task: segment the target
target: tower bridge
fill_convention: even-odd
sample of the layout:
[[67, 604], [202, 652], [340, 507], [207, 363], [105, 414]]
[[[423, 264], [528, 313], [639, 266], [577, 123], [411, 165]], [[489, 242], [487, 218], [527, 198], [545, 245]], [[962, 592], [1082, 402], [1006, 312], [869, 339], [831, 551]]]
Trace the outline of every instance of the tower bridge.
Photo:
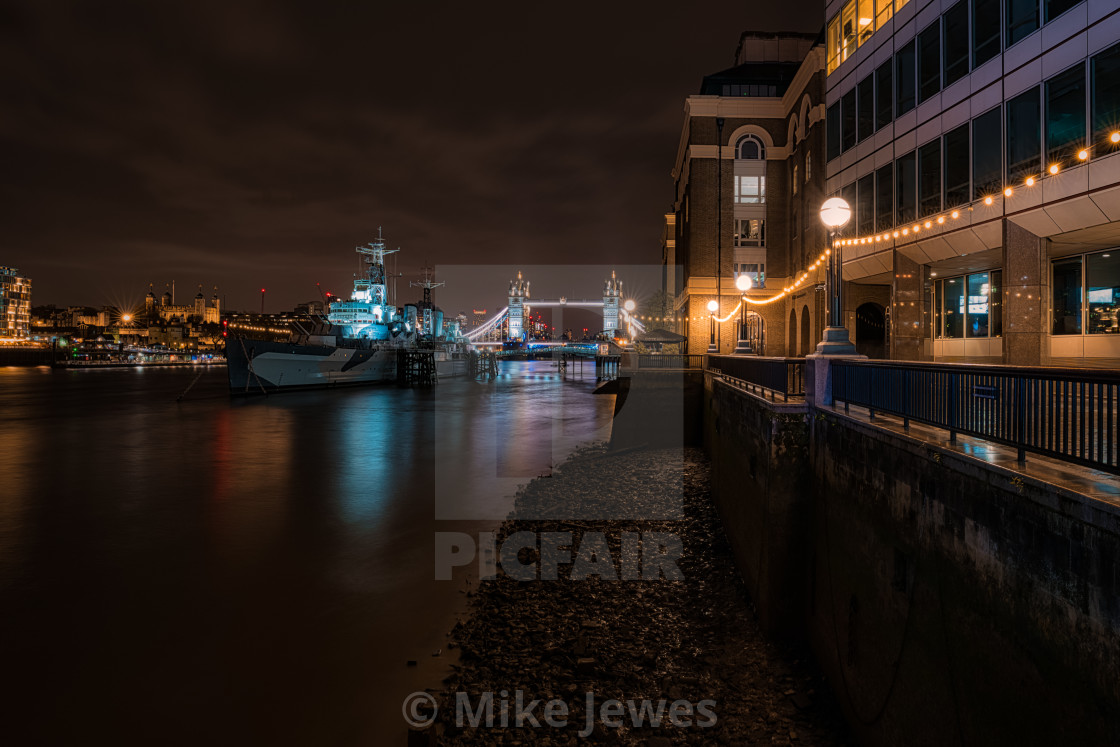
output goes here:
[[532, 299], [530, 293], [530, 281], [524, 278], [519, 270], [516, 279], [510, 281], [507, 306], [480, 326], [466, 335], [470, 340], [480, 340], [503, 323], [507, 322], [507, 340], [524, 340], [525, 326], [532, 307], [601, 309], [603, 314], [603, 332], [612, 338], [623, 323], [633, 330], [644, 333], [645, 327], [624, 306], [622, 294], [622, 283], [612, 269], [611, 277], [604, 282], [602, 299], [570, 299], [563, 297], [556, 299]]

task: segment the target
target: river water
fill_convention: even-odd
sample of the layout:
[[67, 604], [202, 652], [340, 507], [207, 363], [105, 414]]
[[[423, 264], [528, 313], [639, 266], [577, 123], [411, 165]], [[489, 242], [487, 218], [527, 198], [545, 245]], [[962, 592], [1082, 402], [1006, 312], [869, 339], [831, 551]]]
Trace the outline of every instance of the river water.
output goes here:
[[230, 400], [222, 368], [208, 368], [181, 403], [177, 398], [197, 376], [197, 370], [164, 368], [88, 371], [0, 368], [0, 659], [7, 688], [0, 741], [9, 744], [168, 744], [371, 745], [404, 743], [401, 699], [409, 692], [437, 685], [450, 661], [445, 635], [464, 605], [464, 576], [436, 582], [433, 558], [435, 532], [489, 530], [508, 511], [518, 485], [548, 470], [582, 442], [609, 437], [613, 396], [593, 396], [593, 367], [580, 378], [563, 378], [550, 362], [503, 364], [503, 376], [491, 383], [447, 379], [431, 390], [376, 387]]

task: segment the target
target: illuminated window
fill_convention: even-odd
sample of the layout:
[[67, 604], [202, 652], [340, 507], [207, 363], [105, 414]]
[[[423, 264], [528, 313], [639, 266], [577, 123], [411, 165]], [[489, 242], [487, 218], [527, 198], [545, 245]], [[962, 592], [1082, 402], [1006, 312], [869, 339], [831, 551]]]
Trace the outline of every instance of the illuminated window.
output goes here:
[[892, 17], [893, 9], [893, 4], [891, 0], [878, 0], [877, 7], [876, 29], [882, 28], [885, 24]]
[[759, 176], [743, 175], [735, 177], [735, 202], [743, 204], [765, 204], [765, 176]]
[[765, 246], [765, 219], [740, 219], [736, 221], [735, 246], [743, 247], [750, 246]]
[[857, 26], [858, 42], [861, 45], [869, 39], [875, 30], [875, 19], [874, 0], [858, 0]]
[[799, 180], [799, 171], [798, 167], [795, 163], [792, 167], [792, 177], [791, 182], [792, 188], [792, 192], [795, 196], [798, 192]]
[[810, 179], [811, 175], [812, 161], [812, 156], [811, 152], [806, 154], [805, 165], [805, 172], [804, 179], [807, 184]]

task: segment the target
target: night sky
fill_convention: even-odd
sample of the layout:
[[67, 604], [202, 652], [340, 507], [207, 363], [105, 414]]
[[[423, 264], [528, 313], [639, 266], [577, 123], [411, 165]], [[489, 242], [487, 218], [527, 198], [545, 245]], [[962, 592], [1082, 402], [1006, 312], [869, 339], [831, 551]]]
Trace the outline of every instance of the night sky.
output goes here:
[[381, 224], [390, 245], [403, 247], [399, 268], [408, 277], [422, 264], [658, 264], [661, 216], [671, 206], [673, 164], [681, 128], [683, 98], [697, 91], [703, 75], [731, 66], [739, 34], [743, 29], [818, 31], [824, 2], [768, 3], [720, 0], [696, 3], [597, 2], [536, 5], [521, 3], [249, 2], [193, 3], [36, 2], [0, 5], [0, 168], [2, 172], [0, 265], [16, 266], [34, 279], [34, 304], [134, 304], [154, 282], [157, 294], [174, 278], [179, 303], [216, 286], [231, 308], [259, 309], [259, 289], [268, 286], [267, 310], [278, 311], [318, 297], [315, 283], [345, 294], [356, 263], [352, 247], [373, 237]]

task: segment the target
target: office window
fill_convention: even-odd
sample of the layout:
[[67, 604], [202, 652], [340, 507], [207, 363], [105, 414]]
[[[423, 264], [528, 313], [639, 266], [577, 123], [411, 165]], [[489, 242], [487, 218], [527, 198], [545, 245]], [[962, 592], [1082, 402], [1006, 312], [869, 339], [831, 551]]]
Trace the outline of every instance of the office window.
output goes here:
[[969, 140], [969, 127], [967, 123], [947, 132], [944, 136], [943, 158], [944, 166], [945, 208], [961, 205], [970, 201], [970, 163]]
[[875, 171], [876, 210], [875, 216], [875, 232], [888, 231], [894, 224], [894, 185], [893, 164], [888, 164]]
[[917, 217], [917, 166], [916, 153], [912, 152], [897, 159], [895, 163], [897, 216], [899, 224], [912, 221]]
[[860, 141], [873, 134], [875, 121], [874, 79], [873, 75], [869, 75], [857, 84], [857, 106], [858, 110], [857, 137]]
[[941, 191], [942, 187], [941, 174], [941, 142], [939, 138], [921, 146], [918, 151], [919, 193], [919, 217], [923, 217], [939, 211], [941, 207]]
[[1054, 261], [1052, 276], [1052, 335], [1081, 334], [1082, 326], [1082, 258], [1078, 256]]
[[734, 245], [738, 247], [755, 246], [765, 246], [765, 219], [740, 219], [736, 221], [736, 230], [734, 238]]
[[744, 204], [765, 204], [765, 176], [754, 176], [742, 175], [735, 178], [735, 199], [737, 203]]
[[976, 200], [999, 191], [1001, 187], [1003, 174], [1002, 157], [1001, 109], [997, 107], [972, 120], [972, 199]]
[[735, 264], [735, 277], [737, 278], [740, 274], [744, 274], [750, 277], [752, 281], [752, 288], [765, 288], [765, 261], [761, 262], [741, 263]]
[[1005, 0], [1006, 36], [1007, 46], [1011, 46], [1037, 30], [1039, 26], [1039, 9], [1038, 0]]
[[990, 281], [988, 273], [975, 273], [967, 276], [966, 282], [967, 296], [967, 312], [965, 332], [967, 337], [989, 337], [990, 307]]
[[964, 336], [965, 320], [965, 300], [966, 282], [964, 277], [944, 279], [938, 283], [939, 291], [938, 295], [941, 300], [942, 314], [941, 336], [945, 338], [960, 338]]
[[856, 106], [855, 89], [853, 89], [841, 97], [842, 129], [842, 148], [845, 152], [856, 144]]
[[1094, 155], [1104, 154], [1119, 149], [1120, 145], [1114, 144], [1108, 139], [1112, 133], [1120, 130], [1120, 44], [1116, 44], [1093, 57], [1090, 62], [1093, 151]]
[[944, 29], [943, 40], [943, 60], [944, 84], [947, 87], [969, 73], [969, 37], [968, 33], [969, 15], [968, 0], [958, 0], [943, 16]]
[[1047, 23], [1081, 2], [1081, 0], [1043, 0], [1044, 11], [1045, 11], [1043, 23]]
[[893, 88], [892, 61], [888, 60], [875, 71], [876, 104], [875, 119], [875, 126], [878, 130], [890, 123], [893, 118]]
[[1039, 89], [1036, 87], [1008, 101], [1006, 105], [1007, 160], [1007, 180], [1012, 183], [1021, 181], [1027, 177], [1040, 174], [1041, 136], [1040, 105]]
[[940, 64], [940, 21], [935, 21], [918, 35], [918, 83], [919, 103], [926, 101], [941, 89]]
[[1088, 310], [1088, 334], [1120, 334], [1120, 251], [1113, 250], [1087, 255], [1086, 260], [1086, 278], [1088, 289], [1086, 298]]
[[882, 28], [887, 21], [889, 21], [893, 13], [893, 4], [891, 0], [878, 0], [877, 5], [876, 29]]
[[840, 15], [841, 21], [841, 43], [839, 57], [839, 62], [845, 61], [850, 55], [854, 53], [857, 47], [855, 1], [851, 0], [843, 8]]
[[861, 45], [868, 40], [875, 30], [874, 19], [875, 21], [874, 0], [858, 0], [857, 26], [858, 28], [858, 43]]
[[1052, 78], [1045, 82], [1046, 122], [1046, 164], [1067, 160], [1084, 146], [1086, 129], [1086, 93], [1084, 64], [1079, 64], [1073, 68]]
[[856, 212], [857, 232], [861, 235], [869, 234], [875, 231], [875, 195], [874, 174], [869, 174], [857, 181], [857, 193]]
[[841, 45], [841, 37], [840, 16], [838, 15], [829, 21], [826, 32], [827, 58], [827, 71], [829, 74], [835, 70], [840, 61], [839, 57]]
[[915, 41], [912, 40], [898, 50], [895, 56], [895, 87], [896, 117], [914, 108], [916, 101], [916, 54]]
[[[854, 211], [857, 204], [857, 184], [854, 182], [847, 185], [841, 189], [840, 195]], [[856, 230], [856, 221], [853, 214], [853, 219], [848, 222], [841, 230], [843, 234], [855, 234]]]
[[974, 69], [999, 54], [1001, 47], [1001, 23], [1000, 0], [972, 0], [972, 25], [971, 32]]
[[832, 160], [841, 154], [841, 126], [840, 103], [838, 102], [828, 107], [826, 115], [826, 128], [827, 160]]

